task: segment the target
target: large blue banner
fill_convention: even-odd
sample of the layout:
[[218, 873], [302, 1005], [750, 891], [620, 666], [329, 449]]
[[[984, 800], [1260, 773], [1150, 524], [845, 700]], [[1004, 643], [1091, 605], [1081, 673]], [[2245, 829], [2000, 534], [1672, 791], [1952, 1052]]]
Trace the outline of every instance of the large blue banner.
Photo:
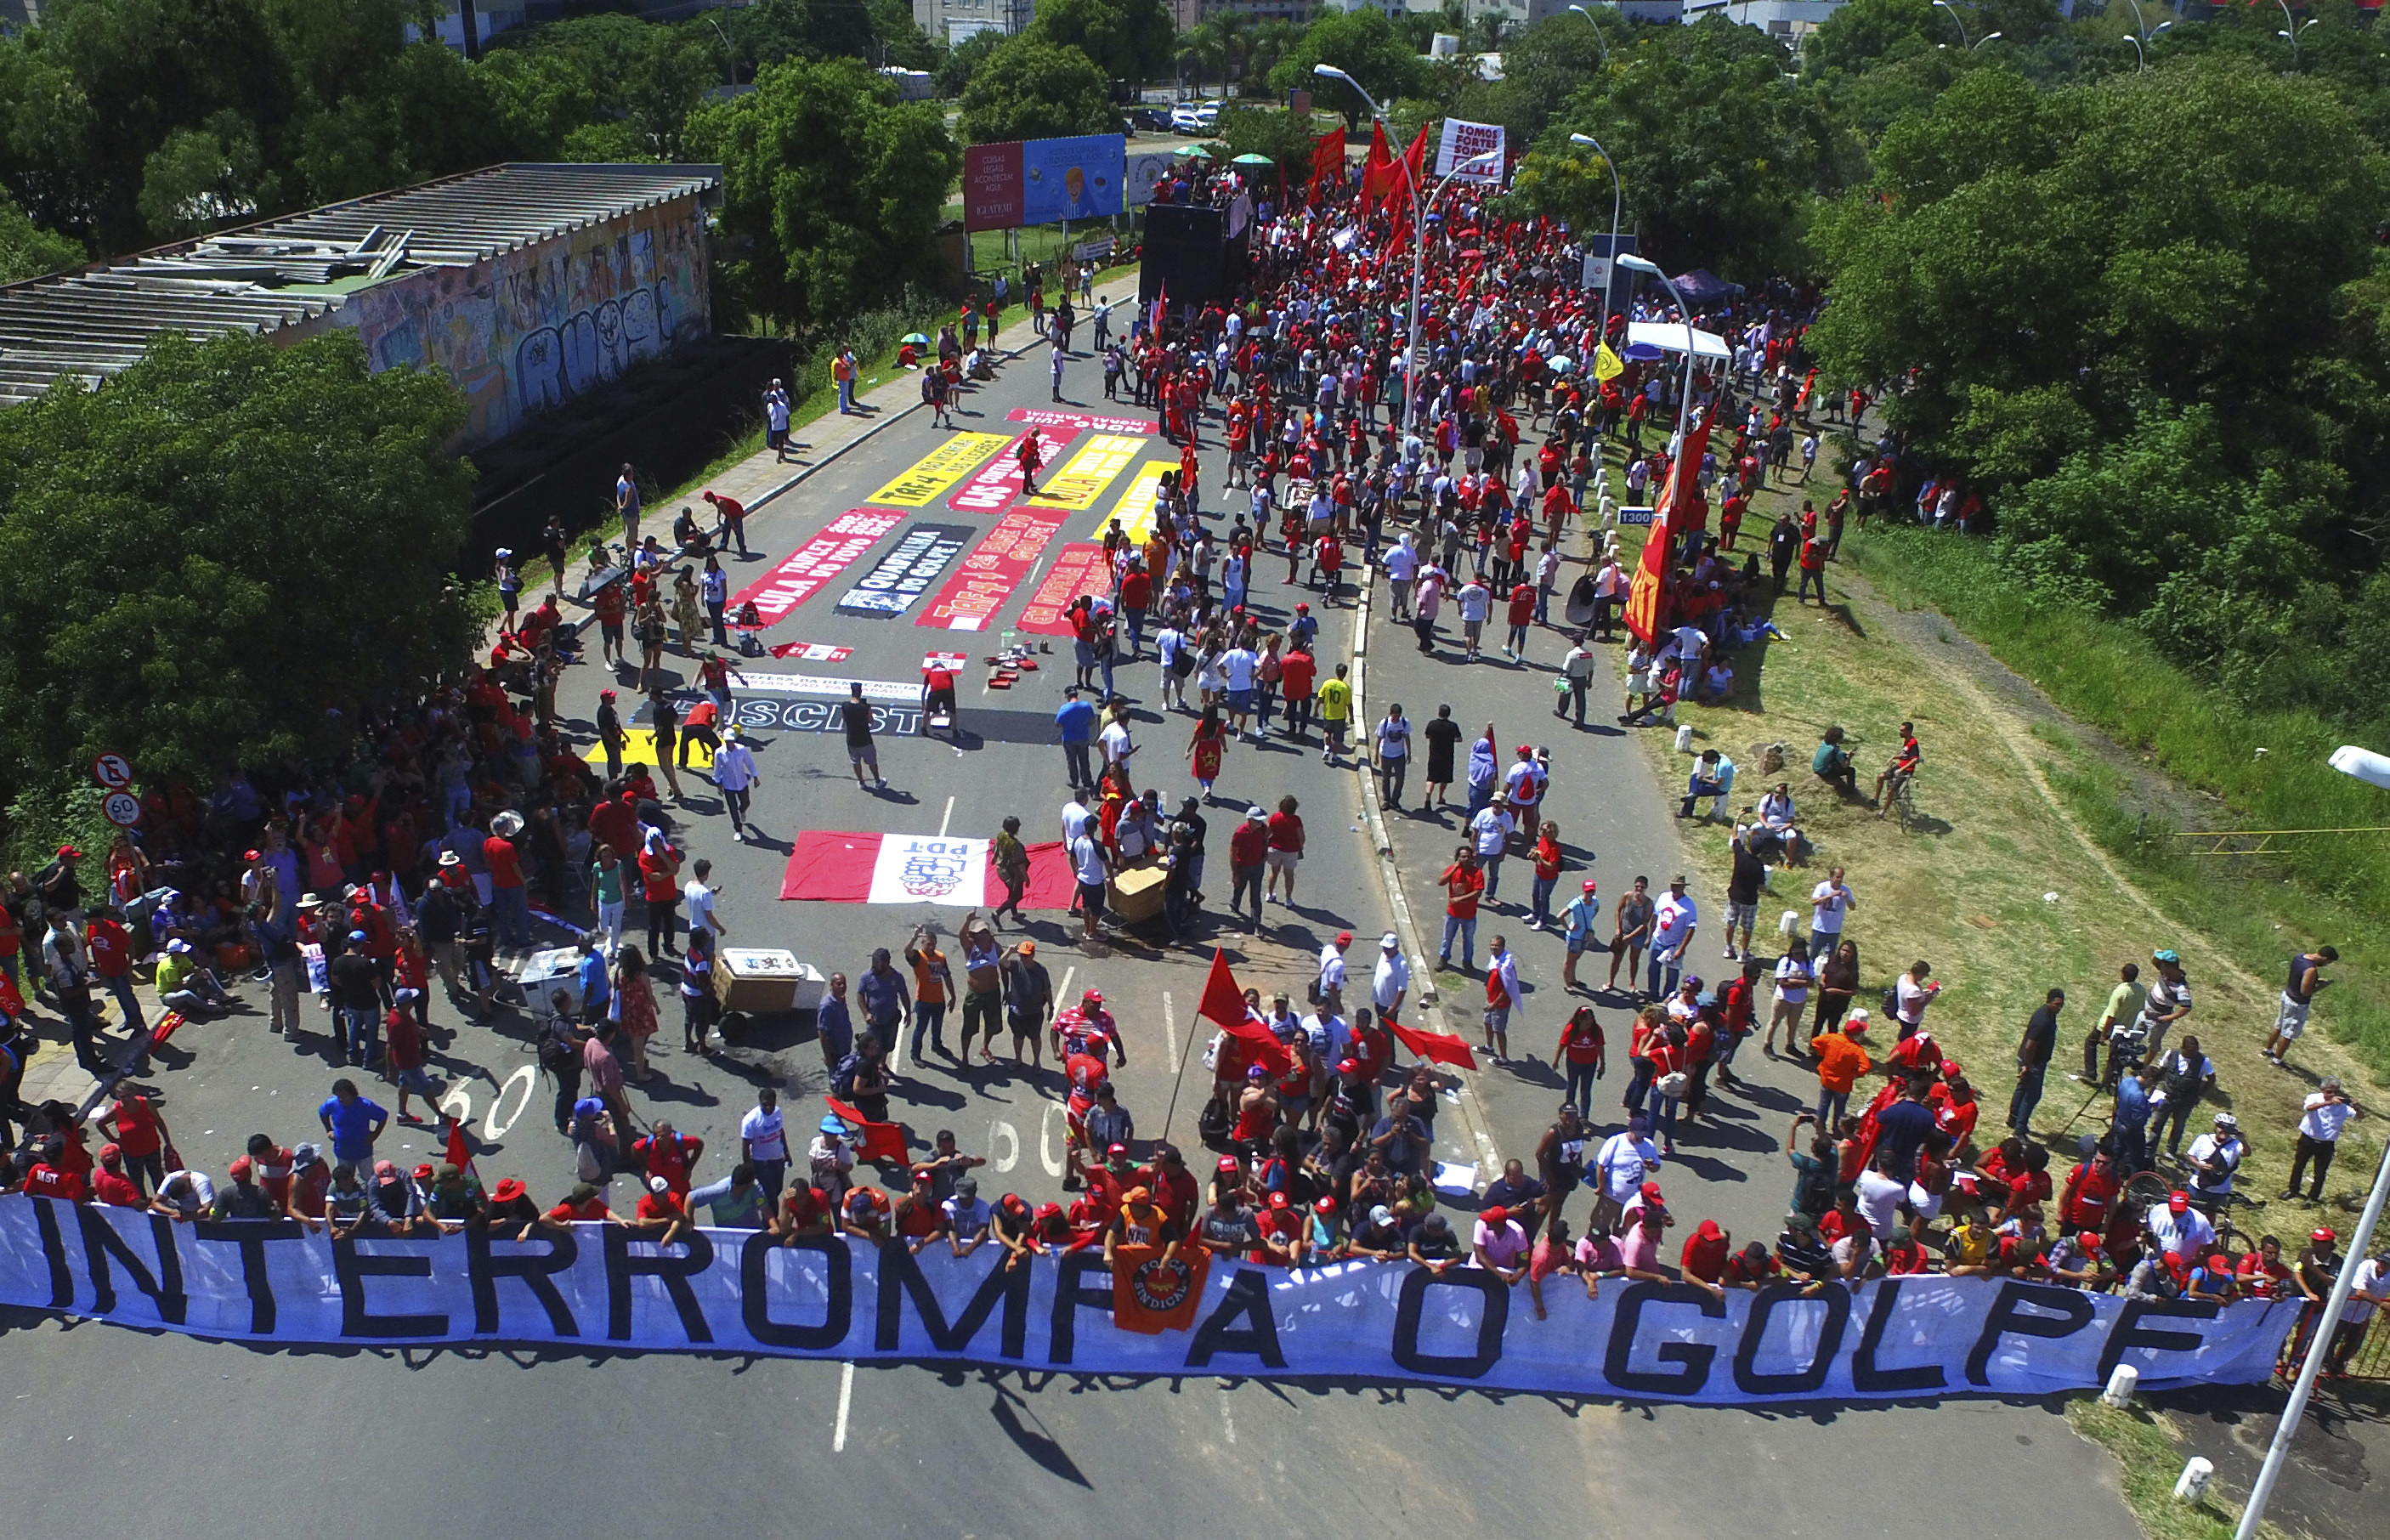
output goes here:
[[767, 1234], [699, 1229], [667, 1249], [616, 1225], [581, 1225], [519, 1241], [501, 1232], [419, 1239], [332, 1238], [287, 1221], [176, 1224], [141, 1211], [0, 1196], [0, 1303], [216, 1338], [280, 1344], [511, 1342], [893, 1361], [924, 1359], [1093, 1373], [1342, 1377], [1706, 1404], [2056, 1393], [2099, 1388], [2117, 1363], [2133, 1363], [2145, 1389], [2265, 1381], [2299, 1308], [2294, 1303], [2136, 1302], [2035, 1282], [1929, 1276], [1714, 1294], [1688, 1284], [1603, 1279], [1597, 1300], [1566, 1275], [1546, 1280], [1547, 1319], [1496, 1273], [1357, 1261], [1294, 1271], [1215, 1259], [1183, 1322], [1139, 1331], [1121, 1325], [1119, 1297], [1099, 1251], [1073, 1252], [1009, 1268], [994, 1244], [968, 1257], [823, 1236], [784, 1244]]
[[1022, 145], [1023, 224], [1037, 225], [1109, 216], [1123, 212], [1123, 188], [1125, 168], [1125, 140], [1122, 134], [1029, 140]]

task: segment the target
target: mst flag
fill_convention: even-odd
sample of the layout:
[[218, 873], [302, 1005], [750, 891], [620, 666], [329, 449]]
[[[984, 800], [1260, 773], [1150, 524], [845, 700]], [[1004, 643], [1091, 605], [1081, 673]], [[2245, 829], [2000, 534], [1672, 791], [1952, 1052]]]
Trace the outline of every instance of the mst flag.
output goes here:
[[1699, 470], [1706, 447], [1710, 427], [1705, 417], [1694, 420], [1673, 463], [1651, 522], [1632, 584], [1625, 610], [1626, 626], [1637, 638], [1649, 644], [1662, 627], [1670, 549], [1682, 532], [1702, 528], [1706, 511], [1698, 489]]

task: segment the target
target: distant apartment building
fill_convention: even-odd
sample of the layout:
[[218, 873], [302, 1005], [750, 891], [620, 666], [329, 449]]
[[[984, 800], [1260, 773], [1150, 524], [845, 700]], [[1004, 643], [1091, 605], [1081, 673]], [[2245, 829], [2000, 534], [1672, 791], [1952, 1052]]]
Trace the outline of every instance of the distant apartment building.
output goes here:
[[1034, 0], [913, 0], [913, 19], [932, 37], [941, 39], [952, 46], [982, 32], [996, 31], [1010, 36], [1024, 30], [1034, 16]]

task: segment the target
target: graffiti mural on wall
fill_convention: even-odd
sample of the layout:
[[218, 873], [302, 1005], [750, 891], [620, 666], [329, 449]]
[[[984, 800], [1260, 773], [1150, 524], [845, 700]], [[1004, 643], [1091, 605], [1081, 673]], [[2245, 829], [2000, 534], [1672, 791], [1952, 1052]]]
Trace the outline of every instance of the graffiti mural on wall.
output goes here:
[[471, 265], [418, 269], [357, 293], [340, 314], [343, 323], [357, 326], [374, 368], [438, 367], [450, 374], [468, 398], [469, 413], [460, 449], [495, 442], [540, 412], [555, 408], [616, 378], [626, 366], [708, 330], [702, 240], [694, 199], [682, 199]]

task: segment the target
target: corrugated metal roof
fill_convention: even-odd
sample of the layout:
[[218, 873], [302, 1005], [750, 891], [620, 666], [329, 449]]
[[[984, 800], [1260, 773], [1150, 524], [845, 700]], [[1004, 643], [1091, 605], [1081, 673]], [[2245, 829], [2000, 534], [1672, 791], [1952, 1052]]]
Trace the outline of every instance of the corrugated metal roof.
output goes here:
[[462, 266], [692, 194], [710, 198], [721, 185], [719, 166], [509, 163], [187, 241], [74, 274], [48, 276], [0, 289], [0, 405], [29, 400], [62, 374], [92, 384], [137, 360], [152, 336], [171, 328], [203, 337], [235, 331], [264, 332], [318, 318], [344, 299], [319, 287], [427, 266]]

